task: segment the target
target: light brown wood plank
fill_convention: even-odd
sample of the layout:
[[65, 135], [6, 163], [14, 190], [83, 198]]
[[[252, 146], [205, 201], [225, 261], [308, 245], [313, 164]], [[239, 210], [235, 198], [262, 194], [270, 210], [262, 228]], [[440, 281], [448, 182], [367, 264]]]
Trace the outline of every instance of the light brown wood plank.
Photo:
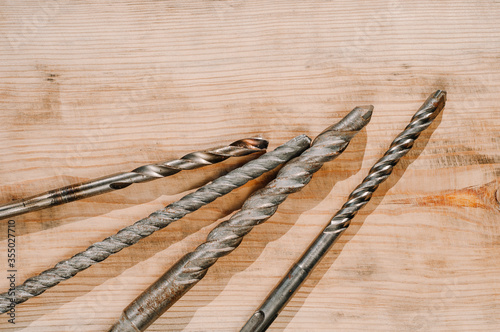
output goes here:
[[[357, 105], [374, 104], [374, 118], [339, 159], [323, 167], [303, 191], [290, 196], [269, 221], [255, 228], [234, 253], [219, 260], [203, 280], [150, 327], [147, 331], [237, 331], [326, 223], [410, 119], [427, 95], [436, 89], [448, 90], [448, 102], [444, 111], [362, 211], [270, 328], [274, 331], [500, 331], [500, 111], [500, 5], [495, 1], [313, 1], [297, 3], [284, 1], [95, 1], [2, 1], [0, 7], [0, 167], [0, 203], [153, 162], [176, 158], [192, 151], [226, 144], [240, 138], [263, 135], [273, 148], [301, 133], [314, 137]], [[257, 180], [16, 308], [16, 329], [28, 331], [103, 331], [110, 327], [130, 302], [186, 252], [194, 249], [214, 226], [240, 207], [246, 197], [269, 180], [269, 176]], [[18, 283], [50, 267], [179, 198], [187, 192], [248, 160], [234, 159], [199, 171], [183, 172], [169, 178], [130, 187], [123, 190], [16, 217]], [[0, 240], [0, 271], [6, 270], [6, 226], [2, 220]], [[2, 314], [0, 331], [15, 330]], [[8, 280], [0, 276], [0, 291], [8, 289]]]

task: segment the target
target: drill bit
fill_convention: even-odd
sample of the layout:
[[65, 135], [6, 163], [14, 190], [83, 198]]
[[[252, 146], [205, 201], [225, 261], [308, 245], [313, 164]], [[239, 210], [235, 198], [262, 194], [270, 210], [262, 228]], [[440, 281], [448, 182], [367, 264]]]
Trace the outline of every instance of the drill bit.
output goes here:
[[324, 163], [334, 159], [344, 151], [353, 137], [368, 123], [371, 117], [373, 106], [365, 106], [356, 108], [338, 123], [328, 128], [316, 138], [311, 147], [298, 157], [289, 162], [280, 170], [275, 179], [262, 189], [254, 193], [244, 204], [242, 208], [227, 221], [223, 222], [210, 232], [205, 243], [199, 246], [192, 252], [186, 255], [127, 307], [118, 322], [109, 331], [143, 331], [199, 281], [204, 277], [208, 270], [219, 258], [228, 254], [238, 247], [244, 236], [252, 230], [254, 226], [264, 222], [274, 214], [278, 207], [290, 194], [301, 190], [311, 179], [313, 174], [321, 168]]
[[0, 219], [8, 218], [25, 213], [63, 204], [66, 203], [112, 191], [122, 189], [134, 183], [146, 182], [175, 174], [183, 170], [190, 170], [221, 162], [231, 157], [243, 156], [257, 152], [261, 152], [267, 148], [268, 143], [266, 140], [258, 138], [248, 138], [233, 142], [230, 145], [205, 151], [201, 151], [190, 153], [177, 160], [168, 161], [161, 163], [145, 165], [137, 168], [129, 172], [118, 173], [92, 180], [84, 183], [74, 184], [0, 206]]
[[300, 135], [272, 151], [262, 155], [257, 159], [251, 161], [191, 193], [162, 209], [157, 211], [129, 226], [124, 228], [114, 235], [92, 245], [85, 250], [66, 260], [60, 262], [54, 267], [26, 280], [23, 284], [0, 295], [0, 314], [8, 311], [10, 306], [21, 303], [39, 294], [95, 264], [102, 261], [111, 255], [138, 242], [138, 241], [163, 228], [175, 221], [239, 187], [298, 155], [303, 151], [308, 148], [311, 142], [310, 138], [304, 135]]
[[420, 133], [428, 127], [444, 107], [446, 99], [446, 92], [438, 90], [430, 96], [412, 118], [405, 130], [398, 135], [382, 158], [377, 161], [363, 181], [350, 195], [347, 201], [297, 262], [289, 271], [260, 307], [251, 317], [240, 331], [251, 332], [265, 331], [275, 319], [281, 310], [320, 260], [330, 248], [338, 237], [347, 229], [351, 220], [362, 207], [368, 203], [373, 193], [381, 183], [385, 181], [401, 158], [411, 149], [415, 140], [419, 137]]

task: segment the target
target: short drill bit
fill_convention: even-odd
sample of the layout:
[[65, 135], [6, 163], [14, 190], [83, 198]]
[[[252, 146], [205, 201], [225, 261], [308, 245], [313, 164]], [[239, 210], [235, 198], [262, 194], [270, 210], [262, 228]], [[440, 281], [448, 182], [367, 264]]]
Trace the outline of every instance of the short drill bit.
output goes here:
[[177, 201], [139, 221], [130, 226], [124, 228], [117, 233], [91, 246], [67, 260], [61, 261], [52, 268], [26, 280], [23, 284], [6, 293], [0, 294], [0, 314], [8, 311], [10, 305], [24, 302], [30, 298], [38, 295], [50, 288], [114, 254], [165, 227], [175, 221], [239, 187], [293, 158], [309, 147], [311, 142], [310, 138], [304, 135], [300, 135], [272, 151], [262, 155], [257, 159], [251, 161], [191, 193]]
[[227, 221], [223, 222], [210, 232], [206, 242], [182, 258], [169, 270], [133, 302], [127, 307], [119, 320], [110, 330], [116, 332], [143, 331], [199, 281], [204, 277], [208, 270], [219, 258], [228, 254], [238, 247], [244, 236], [252, 230], [254, 226], [264, 222], [274, 214], [279, 206], [290, 194], [301, 190], [311, 179], [313, 174], [320, 169], [325, 162], [332, 160], [344, 151], [353, 137], [368, 123], [371, 117], [373, 106], [365, 106], [356, 108], [338, 123], [328, 128], [316, 138], [311, 147], [298, 157], [289, 162], [280, 170], [275, 179], [262, 189], [254, 193], [244, 204], [241, 210], [235, 214]]
[[250, 318], [241, 331], [248, 332], [254, 332], [265, 331], [275, 319], [281, 310], [317, 264], [330, 248], [338, 237], [347, 229], [351, 220], [362, 207], [368, 203], [373, 193], [381, 183], [385, 181], [401, 158], [411, 149], [415, 140], [419, 137], [420, 133], [428, 127], [444, 107], [446, 99], [446, 92], [438, 90], [430, 96], [412, 118], [408, 126], [398, 135], [382, 158], [377, 161], [363, 181], [350, 195], [347, 201], [297, 262], [289, 271], [268, 297], [263, 304]]
[[8, 218], [25, 213], [63, 204], [66, 203], [112, 191], [122, 189], [134, 183], [146, 182], [175, 174], [183, 170], [190, 170], [221, 162], [231, 157], [243, 156], [258, 152], [264, 151], [267, 147], [268, 143], [266, 140], [258, 138], [249, 138], [236, 141], [226, 146], [205, 151], [201, 151], [190, 153], [177, 160], [172, 160], [161, 163], [145, 165], [137, 168], [129, 172], [118, 173], [92, 180], [87, 182], [76, 184], [53, 190], [31, 197], [0, 206], [0, 219]]

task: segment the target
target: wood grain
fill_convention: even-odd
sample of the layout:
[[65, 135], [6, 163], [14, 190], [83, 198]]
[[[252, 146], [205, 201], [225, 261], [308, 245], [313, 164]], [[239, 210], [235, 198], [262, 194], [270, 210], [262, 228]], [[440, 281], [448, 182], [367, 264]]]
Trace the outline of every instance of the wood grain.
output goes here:
[[[176, 158], [191, 151], [223, 145], [240, 138], [261, 135], [270, 140], [272, 149], [301, 132], [313, 137], [359, 104], [375, 105], [373, 120], [338, 160], [325, 166], [302, 192], [292, 195], [268, 222], [255, 228], [234, 253], [220, 260], [197, 285], [147, 331], [237, 331], [357, 185], [426, 98], [435, 88], [448, 90], [448, 106], [360, 214], [271, 327], [271, 331], [500, 331], [500, 111], [500, 6], [498, 1], [241, 1], [128, 1], [2, 0], [0, 8], [0, 165], [0, 203], [149, 163]], [[268, 176], [255, 181], [16, 308], [16, 326], [7, 323], [7, 315], [0, 316], [1, 331], [104, 331], [115, 322], [123, 308], [187, 251], [193, 250], [213, 227], [237, 209], [251, 192], [266, 183]], [[187, 192], [245, 161], [232, 160], [197, 171], [183, 172], [172, 177], [15, 218], [19, 283], [183, 196]], [[0, 245], [1, 271], [6, 270], [6, 221], [1, 222]], [[0, 277], [0, 290], [9, 288], [4, 272]]]

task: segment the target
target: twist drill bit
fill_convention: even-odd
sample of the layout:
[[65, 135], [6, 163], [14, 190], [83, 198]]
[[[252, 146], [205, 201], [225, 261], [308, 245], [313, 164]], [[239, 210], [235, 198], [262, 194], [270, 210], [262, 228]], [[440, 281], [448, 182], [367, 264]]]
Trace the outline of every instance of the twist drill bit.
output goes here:
[[161, 163], [146, 165], [137, 168], [129, 172], [119, 173], [103, 177], [87, 182], [76, 184], [53, 190], [38, 195], [0, 206], [0, 219], [8, 218], [25, 213], [63, 204], [66, 203], [112, 191], [122, 189], [134, 183], [146, 182], [175, 174], [183, 170], [190, 170], [221, 162], [231, 157], [244, 156], [257, 152], [261, 152], [267, 148], [268, 143], [266, 140], [258, 138], [249, 138], [236, 141], [226, 146], [205, 151], [201, 151], [190, 153], [177, 160], [168, 161]]
[[265, 331], [275, 319], [281, 310], [320, 260], [330, 248], [338, 237], [347, 229], [351, 220], [362, 207], [368, 203], [373, 193], [381, 183], [385, 181], [401, 158], [411, 149], [415, 140], [419, 137], [420, 133], [428, 127], [444, 107], [446, 99], [446, 92], [438, 90], [430, 96], [412, 118], [410, 124], [398, 135], [382, 158], [377, 161], [363, 181], [350, 195], [347, 201], [297, 262], [289, 271], [268, 297], [263, 304], [250, 318], [241, 331], [248, 332]]
[[328, 128], [316, 138], [311, 147], [282, 168], [275, 179], [264, 188], [254, 193], [244, 204], [241, 210], [212, 230], [209, 234], [206, 242], [182, 258], [169, 270], [133, 302], [127, 307], [118, 322], [109, 331], [143, 331], [183, 295], [205, 276], [208, 270], [219, 258], [228, 254], [238, 247], [244, 236], [252, 230], [254, 226], [264, 222], [274, 214], [280, 204], [292, 193], [299, 191], [311, 180], [313, 173], [320, 169], [325, 162], [332, 160], [344, 151], [353, 137], [368, 123], [371, 117], [373, 106], [356, 108], [338, 123]]
[[67, 260], [61, 261], [52, 268], [45, 271], [34, 277], [27, 279], [23, 284], [12, 289], [7, 293], [0, 294], [0, 313], [8, 312], [10, 303], [18, 304], [42, 293], [46, 290], [71, 277], [117, 252], [136, 243], [141, 239], [167, 226], [175, 221], [239, 187], [298, 155], [310, 146], [311, 139], [304, 135], [300, 135], [272, 151], [265, 154], [256, 159], [251, 161], [191, 193], [177, 201], [139, 221], [130, 226], [124, 228], [117, 233], [91, 246]]

